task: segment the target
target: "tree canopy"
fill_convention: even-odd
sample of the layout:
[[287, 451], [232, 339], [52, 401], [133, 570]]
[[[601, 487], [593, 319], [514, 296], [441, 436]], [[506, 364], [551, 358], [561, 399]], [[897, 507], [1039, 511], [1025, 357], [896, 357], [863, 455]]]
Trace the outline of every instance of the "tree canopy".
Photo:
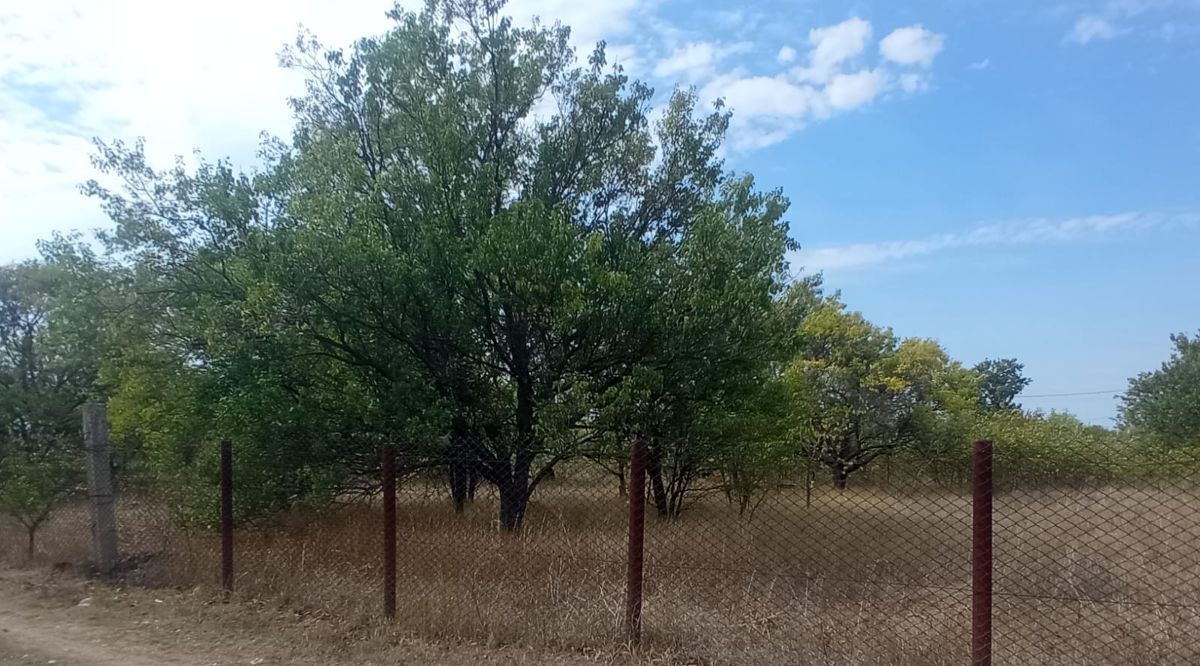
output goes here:
[[1014, 358], [988, 359], [978, 364], [972, 369], [982, 377], [979, 383], [980, 394], [979, 401], [981, 407], [992, 410], [1020, 409], [1020, 405], [1014, 399], [1031, 381], [1022, 374], [1024, 366]]
[[[380, 448], [394, 448], [403, 472], [440, 479], [460, 512], [482, 482], [497, 490], [499, 526], [520, 529], [535, 491], [565, 465], [596, 465], [622, 478], [633, 438], [646, 441], [651, 498], [661, 517], [680, 518], [688, 496], [719, 489], [746, 515], [766, 492], [823, 467], [838, 488], [882, 462], [942, 483], [962, 482], [972, 437], [1007, 439], [1005, 461], [1032, 478], [1104, 476], [1084, 459], [1095, 448], [1126, 446], [1125, 435], [1087, 426], [1069, 416], [1023, 411], [1015, 398], [1029, 382], [1016, 358], [1002, 358], [966, 368], [931, 338], [902, 338], [825, 292], [822, 275], [791, 276], [787, 198], [725, 168], [722, 147], [730, 116], [720, 102], [704, 109], [692, 89], [661, 97], [608, 62], [603, 43], [579, 61], [561, 25], [516, 26], [502, 16], [502, 3], [432, 0], [420, 11], [393, 10], [389, 32], [331, 52], [306, 35], [285, 51], [282, 63], [303, 73], [308, 87], [293, 103], [297, 128], [289, 139], [264, 139], [261, 168], [249, 174], [199, 155], [164, 169], [148, 163], [142, 143], [97, 142], [98, 179], [84, 186], [115, 222], [98, 249], [74, 237], [44, 243], [44, 261], [0, 268], [0, 478], [11, 491], [0, 503], [38, 522], [69, 486], [80, 401], [106, 398], [119, 465], [161, 484], [182, 520], [209, 524], [216, 516], [217, 441], [235, 439], [240, 519], [377, 492]], [[1199, 340], [1180, 335], [1171, 361], [1131, 381], [1122, 414], [1128, 430], [1196, 442]]]
[[[578, 67], [561, 26], [516, 28], [491, 4], [431, 2], [420, 12], [393, 11], [394, 28], [382, 37], [361, 40], [351, 52], [329, 51], [301, 38], [283, 60], [306, 74], [309, 92], [294, 102], [298, 126], [292, 143], [268, 143], [269, 166], [256, 176], [239, 175], [222, 162], [160, 172], [147, 165], [140, 146], [102, 145], [97, 166], [125, 182], [122, 190], [89, 185], [117, 224], [109, 247], [134, 263], [146, 319], [144, 357], [174, 365], [184, 384], [221, 402], [290, 404], [298, 412], [333, 412], [320, 431], [345, 442], [402, 447], [416, 457], [466, 465], [500, 489], [502, 525], [519, 527], [529, 496], [558, 462], [581, 453], [609, 412], [642, 424], [690, 421], [695, 411], [728, 401], [763, 371], [759, 350], [770, 346], [769, 313], [785, 282], [786, 200], [777, 192], [758, 192], [751, 177], [725, 173], [718, 153], [729, 118], [722, 108], [700, 111], [694, 92], [676, 91], [657, 120], [650, 118], [651, 91], [607, 63], [602, 44]], [[325, 389], [362, 395], [357, 407], [318, 404]], [[311, 431], [310, 416], [282, 419]], [[236, 421], [236, 406], [221, 416]]]
[[811, 457], [829, 467], [836, 486], [844, 487], [850, 474], [921, 435], [925, 422], [944, 412], [974, 407], [979, 377], [950, 358], [935, 341], [923, 339], [898, 340], [891, 330], [870, 324], [859, 312], [849, 312], [835, 297], [805, 317], [800, 329], [803, 351], [785, 370], [785, 380], [793, 392], [794, 432]]
[[1170, 336], [1174, 349], [1169, 359], [1156, 371], [1142, 373], [1130, 380], [1128, 389], [1122, 397], [1121, 418], [1125, 425], [1144, 430], [1164, 438], [1170, 443], [1200, 443], [1200, 334], [1190, 337], [1183, 333]]

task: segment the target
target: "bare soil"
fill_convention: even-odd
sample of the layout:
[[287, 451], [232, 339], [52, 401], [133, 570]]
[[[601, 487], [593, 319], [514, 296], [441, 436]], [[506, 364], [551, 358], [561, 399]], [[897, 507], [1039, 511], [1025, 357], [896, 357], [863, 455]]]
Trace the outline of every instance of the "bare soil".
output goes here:
[[525, 664], [536, 666], [625, 662], [616, 655], [552, 655], [513, 648], [491, 649], [473, 645], [433, 645], [416, 640], [402, 639], [380, 627], [343, 627], [328, 619], [251, 601], [226, 602], [201, 591], [149, 590], [111, 586], [67, 573], [0, 570], [0, 664], [54, 664], [64, 666], [92, 666], [328, 664], [443, 664], [449, 666], [484, 664]]

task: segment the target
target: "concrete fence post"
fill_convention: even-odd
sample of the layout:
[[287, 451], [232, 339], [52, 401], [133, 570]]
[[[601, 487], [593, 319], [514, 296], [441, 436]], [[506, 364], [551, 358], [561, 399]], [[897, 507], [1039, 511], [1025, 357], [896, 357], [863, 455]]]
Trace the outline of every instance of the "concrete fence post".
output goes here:
[[100, 575], [111, 575], [116, 569], [119, 560], [109, 437], [106, 407], [103, 403], [88, 403], [82, 406], [82, 421], [87, 470], [88, 494], [91, 516], [93, 564]]

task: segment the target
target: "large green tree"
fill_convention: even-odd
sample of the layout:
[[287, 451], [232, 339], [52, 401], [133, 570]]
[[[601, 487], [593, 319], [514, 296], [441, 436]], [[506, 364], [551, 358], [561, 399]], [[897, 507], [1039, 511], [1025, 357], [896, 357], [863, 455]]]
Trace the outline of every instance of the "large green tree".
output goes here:
[[[470, 475], [479, 475], [499, 489], [501, 525], [519, 528], [530, 497], [559, 461], [588, 451], [610, 411], [646, 413], [664, 397], [693, 404], [732, 400], [745, 380], [758, 372], [757, 355], [769, 353], [765, 318], [785, 279], [786, 203], [778, 193], [756, 193], [751, 178], [726, 175], [718, 155], [729, 116], [718, 108], [702, 113], [692, 92], [675, 92], [655, 123], [650, 120], [651, 91], [607, 64], [602, 44], [577, 68], [563, 26], [517, 27], [501, 16], [499, 3], [432, 2], [418, 13], [396, 9], [390, 33], [360, 41], [351, 52], [329, 52], [302, 38], [283, 60], [306, 74], [309, 91], [294, 102], [297, 124], [293, 142], [267, 144], [269, 167], [257, 177], [240, 176], [221, 163], [159, 173], [147, 166], [138, 146], [103, 146], [98, 164], [126, 182], [122, 191], [90, 185], [117, 223], [112, 249], [135, 264], [148, 313], [158, 313], [145, 346], [230, 394], [282, 385], [302, 405], [320, 394], [337, 421], [364, 423], [362, 439], [404, 448], [406, 458], [447, 467], [457, 501], [464, 500]], [[336, 400], [337, 385], [351, 387], [344, 402]]]

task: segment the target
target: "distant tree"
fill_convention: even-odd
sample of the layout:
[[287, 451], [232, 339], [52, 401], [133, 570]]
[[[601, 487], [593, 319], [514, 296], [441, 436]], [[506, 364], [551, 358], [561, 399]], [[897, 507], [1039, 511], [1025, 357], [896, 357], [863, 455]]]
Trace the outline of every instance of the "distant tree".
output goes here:
[[973, 370], [980, 375], [979, 390], [979, 404], [982, 409], [997, 410], [1020, 409], [1020, 405], [1014, 398], [1032, 381], [1021, 374], [1024, 366], [1014, 358], [988, 359], [974, 366]]
[[1176, 443], [1200, 443], [1200, 333], [1193, 338], [1183, 333], [1170, 336], [1174, 349], [1169, 359], [1156, 371], [1142, 373], [1130, 380], [1129, 387], [1121, 399], [1120, 418], [1124, 425], [1143, 430]]
[[791, 421], [798, 440], [810, 458], [829, 468], [835, 487], [844, 488], [850, 476], [879, 457], [911, 443], [923, 435], [922, 424], [946, 411], [973, 407], [977, 390], [976, 376], [948, 357], [935, 341], [914, 338], [898, 341], [890, 329], [878, 327], [865, 320], [859, 312], [848, 312], [834, 299], [807, 317], [801, 327], [803, 351], [785, 371], [784, 380], [793, 393]]
[[[1117, 433], [1098, 426], [1085, 424], [1076, 417], [1066, 412], [1031, 413], [1015, 410], [979, 411], [964, 438], [963, 444], [973, 440], [986, 439], [996, 442], [997, 484], [1046, 484], [1061, 487], [1066, 485], [1105, 482], [1133, 473], [1152, 474], [1158, 472], [1152, 467], [1129, 466], [1130, 458], [1136, 451]], [[963, 456], [961, 469], [969, 469], [969, 457]]]
[[57, 314], [65, 311], [62, 276], [54, 267], [34, 262], [0, 267], [0, 510], [18, 520], [27, 529], [29, 553], [32, 557], [36, 531], [77, 485], [81, 476], [78, 405], [84, 401], [95, 379], [96, 367], [92, 359], [71, 342], [77, 339], [62, 325], [68, 322]]

